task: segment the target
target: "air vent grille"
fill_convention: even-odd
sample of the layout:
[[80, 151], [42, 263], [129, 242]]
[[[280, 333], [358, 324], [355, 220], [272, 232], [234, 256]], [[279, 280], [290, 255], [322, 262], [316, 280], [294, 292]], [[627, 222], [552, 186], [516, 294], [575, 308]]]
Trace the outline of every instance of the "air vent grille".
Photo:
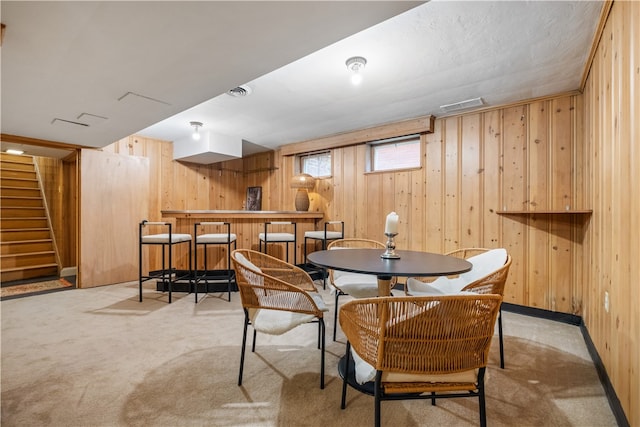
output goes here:
[[444, 112], [450, 112], [468, 109], [471, 108], [484, 106], [485, 104], [482, 98], [475, 98], [451, 104], [443, 105], [439, 108]]
[[244, 97], [249, 95], [253, 92], [252, 91], [250, 87], [245, 85], [242, 85], [227, 91], [227, 94], [233, 97]]

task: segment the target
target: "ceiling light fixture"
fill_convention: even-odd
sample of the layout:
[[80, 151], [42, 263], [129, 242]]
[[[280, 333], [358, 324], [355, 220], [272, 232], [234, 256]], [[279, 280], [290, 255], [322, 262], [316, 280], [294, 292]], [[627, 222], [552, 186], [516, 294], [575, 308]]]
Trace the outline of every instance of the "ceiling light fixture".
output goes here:
[[17, 149], [7, 149], [6, 152], [7, 154], [20, 155], [24, 154], [24, 151]]
[[352, 57], [346, 60], [346, 64], [347, 68], [352, 72], [351, 81], [353, 85], [359, 85], [362, 81], [362, 76], [361, 72], [364, 68], [367, 62], [365, 58], [357, 56], [359, 57]]
[[200, 140], [200, 136], [199, 129], [200, 128], [203, 126], [203, 122], [191, 121], [190, 124], [194, 129], [193, 133], [192, 134], [192, 138], [197, 141]]

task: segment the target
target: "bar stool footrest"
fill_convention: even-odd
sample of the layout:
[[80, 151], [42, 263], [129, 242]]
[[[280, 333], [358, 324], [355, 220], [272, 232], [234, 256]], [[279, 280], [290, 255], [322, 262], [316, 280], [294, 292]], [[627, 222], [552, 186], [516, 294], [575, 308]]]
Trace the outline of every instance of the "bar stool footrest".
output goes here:
[[[229, 270], [206, 270], [206, 276], [204, 270], [198, 270], [195, 280], [198, 287], [198, 293], [223, 292], [227, 292], [228, 288], [229, 280], [231, 280], [231, 291], [234, 292], [238, 290], [235, 278], [235, 271], [231, 270], [231, 279], [229, 279]], [[183, 292], [188, 293], [193, 292], [193, 287], [194, 275], [188, 270], [177, 270], [175, 272], [177, 279], [174, 280], [172, 286], [172, 292]], [[157, 277], [156, 288], [157, 291], [168, 292], [168, 283], [162, 280], [162, 277]]]

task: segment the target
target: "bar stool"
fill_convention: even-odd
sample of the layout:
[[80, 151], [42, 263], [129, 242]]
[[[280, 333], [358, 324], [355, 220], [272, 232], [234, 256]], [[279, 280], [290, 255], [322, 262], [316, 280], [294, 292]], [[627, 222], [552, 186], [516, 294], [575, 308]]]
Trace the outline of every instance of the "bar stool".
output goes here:
[[[259, 251], [262, 252], [262, 245], [264, 241], [264, 253], [267, 254], [267, 243], [285, 243], [286, 251], [286, 262], [289, 262], [289, 243], [293, 243], [294, 249], [294, 265], [296, 264], [297, 258], [296, 251], [297, 241], [296, 237], [297, 227], [297, 223], [288, 221], [273, 221], [264, 223], [264, 232], [259, 234]], [[281, 232], [269, 232], [269, 226], [275, 226], [293, 226], [293, 233]]]
[[[324, 230], [307, 231], [304, 235], [304, 244], [305, 266], [307, 263], [307, 249], [308, 239], [314, 240], [314, 249], [317, 241], [322, 241], [322, 250], [325, 250], [327, 246], [327, 242], [344, 238], [344, 221], [335, 221], [326, 221], [324, 224]], [[327, 276], [326, 269], [320, 268], [323, 279], [323, 289], [326, 289], [326, 278]], [[331, 230], [328, 228], [335, 228], [336, 224], [340, 224], [340, 231]]]
[[[230, 222], [198, 222], [194, 224], [195, 247], [194, 262], [194, 280], [195, 302], [198, 303], [198, 283], [204, 279], [205, 285], [205, 294], [209, 292], [209, 283], [207, 263], [208, 262], [207, 249], [207, 245], [227, 245], [227, 272], [225, 276], [215, 280], [227, 280], [228, 301], [231, 301], [231, 288], [232, 280], [234, 275], [231, 266], [231, 244], [236, 250], [237, 240], [237, 236], [230, 231]], [[221, 233], [197, 234], [199, 225], [203, 227], [213, 226], [220, 227], [224, 226], [226, 229], [226, 233]], [[198, 273], [198, 245], [204, 246], [204, 269], [201, 276]]]
[[[188, 243], [190, 249], [192, 238], [190, 234], [181, 234], [172, 232], [172, 224], [167, 222], [150, 222], [144, 219], [139, 225], [139, 302], [142, 302], [142, 283], [147, 280], [158, 279], [162, 281], [163, 285], [163, 290], [168, 286], [168, 302], [172, 303], [172, 292], [173, 284], [180, 280], [187, 278], [191, 281], [191, 250], [189, 252], [189, 270], [183, 274], [178, 274], [178, 270], [173, 267], [173, 246], [182, 243]], [[162, 270], [150, 271], [147, 276], [143, 275], [143, 245], [160, 245], [162, 248]], [[143, 229], [147, 226], [153, 226], [168, 227], [168, 233], [143, 235]], [[166, 252], [168, 252], [168, 269], [166, 263]]]

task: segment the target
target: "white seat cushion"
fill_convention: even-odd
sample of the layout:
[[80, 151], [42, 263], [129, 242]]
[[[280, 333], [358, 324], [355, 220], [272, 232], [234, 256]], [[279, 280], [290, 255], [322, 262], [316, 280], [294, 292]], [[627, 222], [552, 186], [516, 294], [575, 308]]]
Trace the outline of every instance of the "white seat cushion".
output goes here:
[[343, 272], [336, 277], [337, 271], [334, 271], [334, 285], [345, 293], [346, 293], [356, 298], [378, 297], [378, 284], [377, 277], [373, 275], [368, 275], [355, 273]]
[[[241, 264], [245, 267], [254, 271], [256, 271], [262, 273], [261, 269], [254, 264], [250, 261], [243, 255], [240, 253], [236, 253], [235, 256], [235, 260]], [[262, 275], [260, 278], [262, 279]]]
[[[142, 237], [142, 243], [160, 243], [169, 244], [169, 234], [167, 233], [165, 234], [160, 234], [146, 235]], [[191, 234], [177, 234], [171, 233], [171, 242], [172, 244], [190, 241], [192, 240]]]
[[[304, 237], [309, 238], [324, 240], [325, 238], [325, 232], [323, 231], [309, 231], [305, 232]], [[326, 236], [327, 239], [338, 239], [342, 238], [342, 233], [337, 231], [327, 231]]]
[[205, 234], [196, 236], [196, 244], [202, 244], [229, 243], [234, 242], [237, 238], [236, 234], [218, 233], [214, 233], [210, 234]]
[[[454, 382], [477, 383], [477, 370], [474, 369], [456, 373], [436, 375], [414, 374], [391, 372], [383, 372], [381, 380], [385, 382]], [[360, 384], [375, 380], [376, 371], [374, 367], [362, 359], [351, 346], [351, 353], [355, 366], [355, 375], [356, 381]]]
[[459, 278], [463, 279], [468, 284], [486, 276], [504, 266], [507, 259], [507, 251], [503, 247], [498, 249], [493, 249], [467, 259], [473, 266], [471, 270], [465, 273], [460, 274]]
[[280, 241], [278, 242], [287, 241], [291, 241], [291, 242], [295, 241], [295, 237], [294, 234], [290, 233], [267, 233], [267, 240], [265, 240], [265, 233], [259, 233], [259, 238], [260, 240], [269, 242], [273, 242]]
[[407, 279], [406, 285], [408, 294], [415, 296], [440, 295], [449, 295], [462, 293], [463, 288], [473, 282], [486, 276], [504, 266], [507, 259], [507, 253], [504, 248], [490, 250], [467, 259], [472, 265], [472, 269], [468, 272], [460, 274], [458, 277], [450, 278], [442, 276], [431, 282], [422, 282], [416, 279], [412, 278]]
[[[280, 335], [302, 324], [308, 323], [316, 318], [310, 314], [296, 313], [288, 311], [267, 309], [249, 309], [249, 315], [253, 326], [256, 331], [272, 335]], [[310, 295], [318, 307], [323, 311], [329, 311], [320, 294], [310, 293]], [[304, 298], [301, 294], [299, 298]]]
[[406, 282], [407, 289], [407, 293], [414, 296], [429, 296], [450, 295], [460, 293], [461, 291], [468, 283], [460, 278], [454, 278], [450, 279], [446, 277], [442, 276], [431, 282], [423, 282], [414, 278], [408, 278]]

